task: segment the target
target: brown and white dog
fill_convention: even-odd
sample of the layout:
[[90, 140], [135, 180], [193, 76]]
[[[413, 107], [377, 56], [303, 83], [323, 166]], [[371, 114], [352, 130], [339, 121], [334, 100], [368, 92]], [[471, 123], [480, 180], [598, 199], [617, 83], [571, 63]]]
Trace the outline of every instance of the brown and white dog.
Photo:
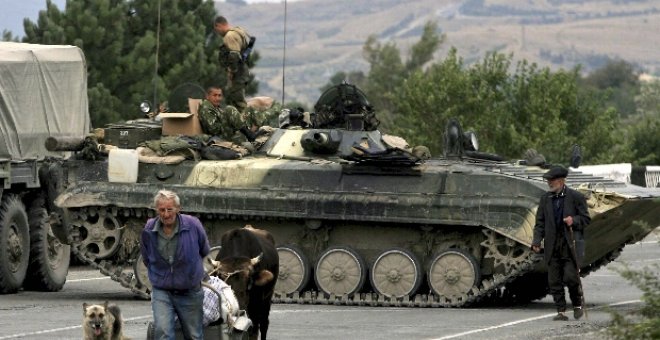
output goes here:
[[123, 321], [119, 307], [115, 305], [109, 305], [108, 300], [103, 304], [98, 304], [90, 305], [83, 302], [83, 321], [82, 325], [83, 331], [83, 340], [128, 340], [128, 338], [124, 337], [122, 332], [123, 326]]

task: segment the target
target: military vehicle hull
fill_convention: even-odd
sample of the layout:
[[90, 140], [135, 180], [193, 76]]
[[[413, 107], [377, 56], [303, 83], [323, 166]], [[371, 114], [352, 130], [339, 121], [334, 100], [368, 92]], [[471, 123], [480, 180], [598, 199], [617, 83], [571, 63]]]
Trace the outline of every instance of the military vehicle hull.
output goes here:
[[[539, 198], [548, 188], [541, 177], [545, 169], [505, 162], [474, 159], [434, 159], [408, 166], [346, 160], [342, 158], [318, 157], [304, 150], [291, 151], [289, 137], [298, 140], [302, 133], [276, 130], [271, 139], [259, 152], [239, 160], [221, 161], [185, 161], [176, 165], [140, 163], [136, 183], [108, 182], [108, 161], [68, 161], [62, 164], [66, 189], [55, 202], [64, 211], [60, 233], [67, 235], [66, 243], [84, 260], [141, 296], [148, 297], [149, 284], [139, 258], [139, 234], [147, 218], [155, 215], [151, 206], [154, 194], [164, 187], [180, 194], [183, 212], [198, 216], [204, 224], [212, 244], [216, 246], [223, 231], [248, 224], [267, 230], [275, 237], [280, 255], [280, 273], [275, 300], [279, 302], [346, 304], [350, 305], [455, 307], [495, 298], [524, 302], [547, 295], [546, 271], [538, 255], [529, 251]], [[587, 195], [592, 221], [585, 233], [587, 248], [581, 272], [585, 275], [616, 258], [625, 245], [640, 240], [660, 223], [660, 191], [628, 185], [572, 171], [567, 183]], [[352, 131], [358, 140], [378, 139], [377, 131]]]

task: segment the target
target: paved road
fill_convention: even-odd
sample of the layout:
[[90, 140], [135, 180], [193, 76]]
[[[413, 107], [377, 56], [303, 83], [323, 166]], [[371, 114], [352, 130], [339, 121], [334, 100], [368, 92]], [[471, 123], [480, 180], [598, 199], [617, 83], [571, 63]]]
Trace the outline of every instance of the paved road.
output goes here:
[[[629, 284], [616, 273], [615, 269], [626, 261], [633, 269], [660, 263], [660, 247], [658, 236], [652, 235], [643, 242], [626, 247], [621, 257], [615, 262], [587, 277], [583, 282], [589, 307], [588, 320], [561, 322], [553, 322], [554, 309], [550, 297], [522, 306], [509, 307], [495, 306], [462, 309], [382, 308], [311, 305], [274, 305], [271, 314], [270, 339], [389, 339], [393, 337], [403, 339], [571, 339], [603, 339], [602, 330], [610, 318], [609, 309], [624, 311], [639, 306], [640, 291]], [[85, 267], [75, 267], [70, 270], [67, 282], [62, 291], [55, 293], [25, 292], [0, 296], [0, 339], [80, 339], [82, 335], [81, 327], [83, 302], [96, 303], [108, 300], [121, 306], [126, 323], [125, 335], [136, 339], [145, 339], [147, 323], [151, 318], [150, 303], [146, 301], [137, 299], [114, 282]]]

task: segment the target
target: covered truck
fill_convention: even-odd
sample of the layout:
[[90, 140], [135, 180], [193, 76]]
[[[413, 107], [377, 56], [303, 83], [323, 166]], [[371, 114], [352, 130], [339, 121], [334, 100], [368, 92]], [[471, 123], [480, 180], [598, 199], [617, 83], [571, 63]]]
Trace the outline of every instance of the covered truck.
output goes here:
[[0, 42], [0, 293], [13, 293], [20, 288], [49, 291], [60, 291], [65, 281], [69, 263], [69, 246], [61, 243], [51, 230], [49, 217], [56, 207], [52, 203], [59, 183], [50, 183], [52, 162], [64, 159], [69, 155], [65, 152], [48, 151], [45, 146], [46, 139], [50, 137], [67, 140], [83, 138], [91, 128], [88, 109], [86, 64], [83, 52], [78, 47], [58, 45], [40, 45], [10, 42]]

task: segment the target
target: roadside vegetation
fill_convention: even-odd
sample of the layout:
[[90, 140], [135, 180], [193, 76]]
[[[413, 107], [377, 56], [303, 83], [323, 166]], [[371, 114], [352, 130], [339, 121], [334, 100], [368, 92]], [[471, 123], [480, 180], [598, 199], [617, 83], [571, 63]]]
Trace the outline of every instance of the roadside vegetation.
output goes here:
[[[649, 267], [645, 267], [640, 270], [635, 270], [626, 265], [618, 271], [624, 278], [643, 292], [641, 299], [643, 303], [642, 307], [638, 310], [631, 314], [624, 314], [612, 312], [613, 321], [612, 326], [608, 328], [607, 332], [610, 337], [617, 340], [638, 339], [642, 340], [649, 339], [660, 339], [660, 265], [656, 263]], [[654, 232], [658, 235], [658, 229]]]

